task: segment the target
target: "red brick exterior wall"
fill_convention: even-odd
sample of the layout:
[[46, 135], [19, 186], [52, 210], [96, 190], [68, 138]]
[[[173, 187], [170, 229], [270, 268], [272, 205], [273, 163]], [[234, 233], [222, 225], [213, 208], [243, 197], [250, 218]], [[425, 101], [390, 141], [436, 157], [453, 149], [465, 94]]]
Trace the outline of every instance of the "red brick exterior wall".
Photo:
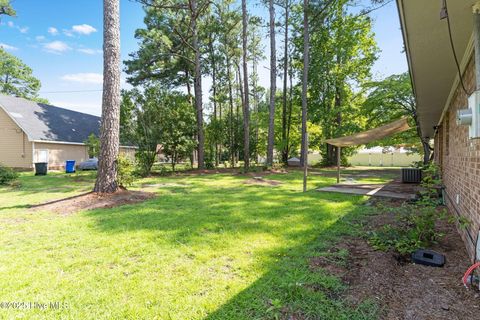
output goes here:
[[[467, 97], [460, 84], [456, 90], [449, 107], [437, 131], [435, 138], [435, 160], [441, 167], [443, 182], [446, 188], [446, 203], [450, 211], [455, 215], [460, 215], [466, 218], [470, 221], [467, 231], [459, 227], [459, 231], [465, 243], [470, 255], [473, 259], [475, 251], [475, 244], [480, 226], [480, 139], [469, 139], [468, 130], [468, 126], [457, 126], [456, 119], [457, 110], [465, 108], [468, 104]], [[463, 76], [465, 85], [468, 92], [473, 92], [476, 86], [474, 57], [472, 57]]]

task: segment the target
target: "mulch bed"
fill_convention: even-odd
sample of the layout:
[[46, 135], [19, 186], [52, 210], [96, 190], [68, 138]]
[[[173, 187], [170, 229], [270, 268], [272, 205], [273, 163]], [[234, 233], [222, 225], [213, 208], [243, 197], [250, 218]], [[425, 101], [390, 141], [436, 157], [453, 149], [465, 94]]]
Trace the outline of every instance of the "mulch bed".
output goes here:
[[[446, 235], [439, 243], [429, 248], [446, 255], [446, 265], [441, 268], [428, 267], [411, 263], [391, 252], [375, 251], [365, 239], [346, 237], [338, 245], [330, 249], [331, 254], [345, 248], [350, 254], [345, 268], [330, 258], [320, 257], [313, 258], [310, 263], [311, 269], [321, 268], [341, 278], [349, 287], [344, 297], [353, 307], [366, 299], [372, 299], [382, 307], [381, 319], [478, 319], [480, 312], [480, 297], [479, 292], [472, 289], [466, 289], [460, 280], [470, 264], [470, 260], [467, 255], [464, 244], [454, 225], [445, 221], [440, 221], [437, 228]], [[394, 224], [396, 220], [391, 214], [383, 214], [370, 218], [368, 225], [370, 229], [378, 228], [387, 223]]]
[[130, 191], [122, 189], [112, 194], [99, 194], [92, 192], [68, 198], [50, 202], [38, 205], [32, 206], [30, 210], [45, 210], [65, 215], [71, 214], [83, 210], [91, 210], [101, 208], [112, 208], [124, 205], [139, 203], [153, 198], [157, 195], [155, 193], [140, 191]]

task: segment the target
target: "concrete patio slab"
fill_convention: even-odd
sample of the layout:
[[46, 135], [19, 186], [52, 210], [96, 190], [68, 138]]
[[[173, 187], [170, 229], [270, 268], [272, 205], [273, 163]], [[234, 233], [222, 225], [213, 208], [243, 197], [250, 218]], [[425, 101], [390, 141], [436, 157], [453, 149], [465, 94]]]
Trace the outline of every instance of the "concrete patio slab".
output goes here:
[[344, 183], [338, 184], [331, 186], [317, 189], [317, 191], [324, 192], [334, 192], [348, 194], [364, 195], [367, 196], [382, 197], [398, 199], [411, 200], [415, 199], [418, 189], [418, 185], [404, 184], [398, 182], [398, 181], [394, 181], [387, 184], [348, 184]]

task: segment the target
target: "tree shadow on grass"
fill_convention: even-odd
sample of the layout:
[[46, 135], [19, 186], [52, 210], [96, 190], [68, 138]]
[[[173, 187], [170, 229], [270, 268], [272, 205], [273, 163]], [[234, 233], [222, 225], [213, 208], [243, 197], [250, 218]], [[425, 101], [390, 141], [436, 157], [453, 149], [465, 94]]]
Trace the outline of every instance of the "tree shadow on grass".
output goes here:
[[14, 206], [10, 206], [0, 207], [0, 211], [6, 210], [17, 209], [24, 209], [29, 208], [32, 206], [30, 205], [12, 205]]
[[[359, 225], [365, 221], [365, 216], [369, 214], [365, 206], [358, 206], [328, 228], [320, 232], [316, 233], [313, 241], [307, 241], [297, 246], [287, 248], [275, 254], [282, 257], [276, 261], [272, 261], [265, 267], [268, 271], [252, 284], [231, 298], [219, 308], [206, 316], [204, 320], [237, 319], [288, 319], [369, 320], [378, 318], [380, 311], [380, 306], [371, 300], [367, 300], [357, 305], [353, 305], [344, 300], [342, 295], [348, 287], [340, 279], [330, 274], [325, 270], [318, 267], [314, 267], [309, 264], [312, 257], [326, 254], [339, 241], [346, 236], [361, 236]], [[336, 262], [348, 264], [348, 257], [344, 257], [344, 262], [338, 261]]]
[[[93, 225], [99, 232], [112, 233], [124, 233], [148, 230], [152, 233], [148, 240], [177, 245], [205, 246], [213, 251], [218, 246], [231, 247], [237, 245], [231, 238], [252, 236], [258, 239], [272, 235], [283, 245], [264, 248], [255, 253], [263, 257], [256, 267], [265, 270], [262, 276], [208, 315], [206, 319], [370, 319], [375, 317], [376, 307], [367, 303], [354, 307], [349, 306], [339, 297], [345, 287], [340, 280], [321, 270], [312, 270], [309, 266], [309, 259], [320, 252], [326, 250], [343, 235], [356, 233], [355, 225], [370, 208], [362, 206], [363, 198], [356, 196], [322, 193], [312, 191], [305, 193], [293, 191], [288, 186], [275, 188], [251, 186], [216, 186], [212, 177], [193, 179], [190, 186], [183, 188], [172, 188], [160, 190], [158, 198], [141, 204], [111, 209], [96, 210], [82, 213], [95, 221]], [[246, 178], [227, 178], [240, 181]], [[199, 183], [213, 183], [207, 187]], [[297, 177], [285, 177], [284, 181]], [[230, 239], [228, 244], [221, 240]], [[225, 287], [225, 296], [229, 294]]]
[[224, 234], [266, 233], [281, 234], [290, 238], [294, 237], [298, 224], [309, 226], [314, 225], [318, 228], [327, 223], [336, 219], [335, 209], [350, 205], [352, 199], [360, 199], [354, 197], [335, 194], [328, 194], [311, 191], [305, 194], [297, 192], [284, 192], [280, 190], [273, 192], [266, 188], [242, 187], [222, 188], [221, 194], [214, 191], [204, 192], [191, 187], [166, 190], [155, 199], [140, 204], [130, 205], [109, 209], [101, 209], [84, 212], [95, 220], [95, 227], [103, 232], [127, 232], [139, 230], [150, 230], [156, 233], [160, 233], [163, 240], [169, 240], [173, 243], [179, 242], [184, 243], [208, 241], [209, 237]]
[[0, 202], [4, 202], [4, 206], [0, 208], [0, 210], [18, 209], [27, 208], [36, 204], [48, 201], [57, 200], [60, 198], [64, 198], [66, 194], [84, 193], [92, 190], [95, 177], [95, 173], [85, 172], [81, 172], [73, 174], [51, 173], [45, 176], [35, 176], [33, 172], [22, 173], [18, 181], [19, 183], [12, 186], [4, 186], [0, 187]]

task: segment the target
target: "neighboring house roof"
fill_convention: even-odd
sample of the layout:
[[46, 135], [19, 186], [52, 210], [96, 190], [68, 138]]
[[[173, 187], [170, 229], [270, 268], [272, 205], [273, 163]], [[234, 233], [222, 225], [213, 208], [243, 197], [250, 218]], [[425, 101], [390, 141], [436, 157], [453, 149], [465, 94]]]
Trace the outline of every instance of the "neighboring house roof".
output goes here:
[[[441, 1], [427, 0], [396, 0], [398, 8], [409, 68], [417, 105], [417, 111], [423, 135], [427, 137], [433, 137], [434, 131], [434, 126], [438, 125], [456, 90], [459, 80], [450, 42], [448, 27], [446, 19], [440, 20]], [[473, 40], [473, 23], [472, 6], [479, 0], [448, 0], [448, 9], [451, 25], [452, 36], [456, 53], [461, 69], [465, 70], [471, 56]]]
[[88, 137], [92, 133], [99, 137], [100, 117], [95, 116], [54, 106], [35, 102], [20, 98], [2, 95], [0, 93], [0, 106], [25, 133], [28, 137], [30, 141], [39, 141], [77, 143], [83, 143]]

